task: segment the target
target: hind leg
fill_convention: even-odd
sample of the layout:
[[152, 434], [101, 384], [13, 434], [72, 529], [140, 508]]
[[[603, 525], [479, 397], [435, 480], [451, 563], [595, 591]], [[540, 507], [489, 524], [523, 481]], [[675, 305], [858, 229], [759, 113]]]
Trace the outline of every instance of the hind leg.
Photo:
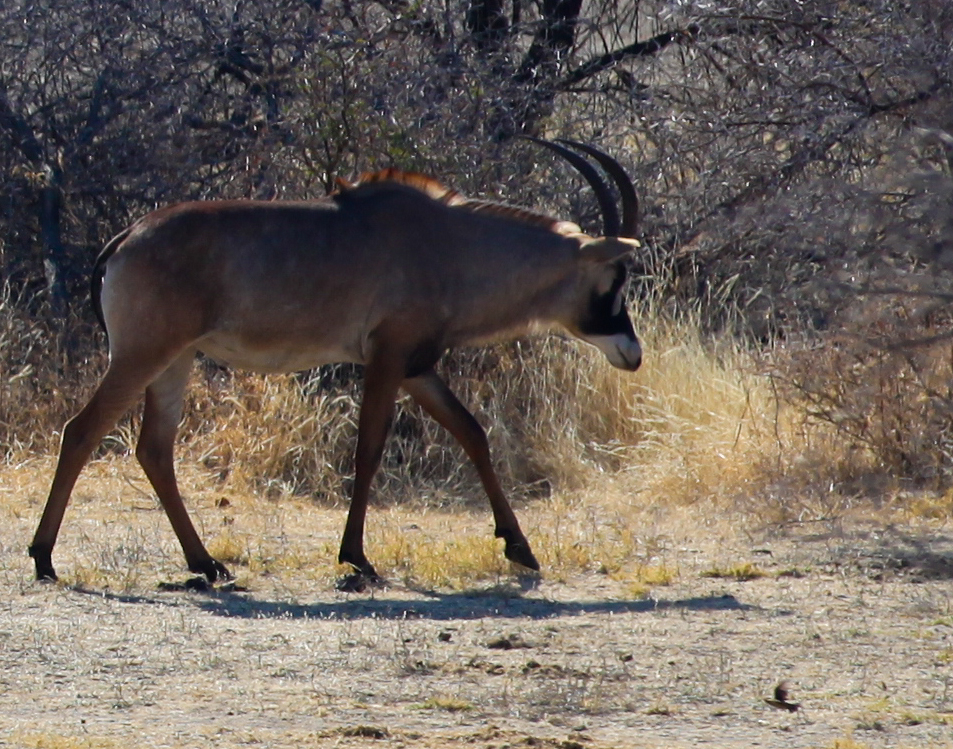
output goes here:
[[231, 575], [225, 566], [211, 557], [203, 544], [190, 519], [178, 488], [174, 468], [174, 442], [182, 412], [183, 398], [195, 352], [190, 350], [182, 354], [157, 378], [146, 389], [142, 424], [136, 451], [136, 456], [157, 494], [183, 550], [189, 570], [204, 575], [210, 583], [220, 579], [230, 579]]
[[37, 579], [58, 579], [50, 559], [70, 496], [78, 475], [92, 452], [122, 415], [132, 407], [155, 372], [154, 368], [145, 367], [134, 361], [111, 362], [102, 381], [87, 405], [64, 426], [58, 462], [49, 496], [28, 553], [34, 560]]

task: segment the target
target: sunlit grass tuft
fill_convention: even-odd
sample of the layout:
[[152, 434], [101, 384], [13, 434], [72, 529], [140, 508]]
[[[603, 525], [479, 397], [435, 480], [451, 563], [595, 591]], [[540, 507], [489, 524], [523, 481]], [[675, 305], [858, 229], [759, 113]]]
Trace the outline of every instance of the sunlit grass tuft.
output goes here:
[[632, 599], [642, 598], [650, 594], [653, 589], [673, 584], [680, 577], [677, 569], [665, 564], [651, 564], [635, 563], [610, 575], [615, 580], [621, 583], [627, 596]]
[[[577, 574], [604, 574], [623, 583], [634, 598], [680, 575], [679, 559], [664, 556], [673, 539], [737, 532], [740, 526], [835, 517], [856, 507], [858, 498], [818, 484], [819, 466], [845, 466], [858, 457], [822, 424], [809, 424], [777, 399], [771, 379], [761, 375], [763, 360], [732, 339], [712, 340], [688, 317], [676, 322], [649, 310], [636, 319], [646, 358], [636, 374], [613, 369], [596, 349], [557, 336], [454, 353], [440, 366], [447, 381], [487, 430], [495, 465], [548, 579], [566, 580]], [[327, 587], [342, 571], [334, 564], [351, 486], [361, 381], [351, 367], [304, 375], [264, 377], [227, 372], [205, 363], [193, 376], [177, 448], [177, 470], [188, 505], [212, 554], [249, 578], [297, 579]], [[482, 487], [458, 444], [409, 400], [401, 400], [376, 482], [368, 517], [367, 554], [382, 574], [410, 585], [455, 589], [497, 582], [517, 572], [503, 557]], [[147, 508], [161, 534], [163, 575], [181, 566], [181, 557], [132, 453], [138, 427], [135, 414], [112, 433], [107, 459], [84, 469], [73, 504], [85, 494]], [[95, 587], [108, 578], [123, 587], [145, 584], [136, 570], [154, 554], [155, 541], [131, 537], [122, 545], [87, 536], [82, 543], [104, 544], [98, 556], [85, 555], [72, 568], [78, 582]], [[32, 519], [40, 513], [52, 468], [49, 438], [34, 442], [21, 435], [16, 445], [35, 445], [44, 456], [39, 468], [29, 448], [7, 453], [8, 487], [20, 483], [33, 465], [32, 483], [15, 491], [28, 502], [16, 512]], [[952, 494], [943, 492], [889, 505], [918, 519], [949, 517]], [[7, 363], [7, 397], [27, 398], [9, 386], [16, 368]]]
[[871, 749], [870, 745], [866, 743], [857, 741], [849, 736], [836, 739], [830, 745], [830, 749]]
[[739, 582], [744, 582], [764, 577], [768, 574], [757, 566], [748, 562], [744, 562], [739, 564], [727, 567], [716, 567], [706, 570], [701, 573], [703, 577], [713, 578], [732, 579]]
[[448, 696], [435, 696], [429, 698], [418, 704], [411, 706], [415, 709], [422, 710], [439, 710], [447, 712], [465, 712], [475, 709], [471, 702], [457, 698]]
[[407, 584], [438, 588], [461, 589], [480, 581], [496, 581], [511, 573], [511, 565], [503, 557], [501, 541], [493, 538], [492, 531], [455, 533], [447, 517], [433, 524], [427, 523], [429, 530], [425, 535], [392, 526], [369, 535], [370, 551], [379, 570], [386, 571], [386, 575]]
[[34, 731], [22, 731], [9, 737], [13, 745], [27, 749], [119, 749], [128, 745], [124, 742], [119, 742], [107, 737], [97, 737], [86, 734], [82, 736], [68, 736], [63, 734]]

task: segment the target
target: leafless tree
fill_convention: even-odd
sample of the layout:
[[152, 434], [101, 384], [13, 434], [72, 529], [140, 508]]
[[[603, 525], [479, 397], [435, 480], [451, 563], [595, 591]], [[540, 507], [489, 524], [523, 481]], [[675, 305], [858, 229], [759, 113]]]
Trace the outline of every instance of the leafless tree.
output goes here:
[[[663, 313], [699, 308], [711, 329], [736, 329], [755, 340], [794, 340], [809, 334], [842, 373], [840, 392], [829, 389], [832, 374], [791, 364], [786, 381], [817, 418], [837, 419], [896, 472], [953, 474], [953, 400], [934, 367], [951, 323], [953, 217], [953, 6], [947, 0], [839, 2], [827, 0], [475, 0], [426, 4], [392, 0], [171, 0], [160, 3], [47, 0], [10, 0], [0, 6], [0, 271], [9, 294], [34, 320], [51, 319], [78, 338], [90, 321], [85, 283], [92, 260], [107, 238], [153, 207], [183, 199], [222, 197], [305, 197], [323, 194], [341, 177], [388, 165], [431, 173], [466, 192], [543, 208], [559, 215], [596, 216], [585, 191], [559, 188], [569, 177], [553, 159], [514, 139], [521, 132], [595, 142], [618, 157], [639, 185], [645, 250], [634, 260], [643, 279], [637, 291], [664, 300]], [[870, 423], [869, 382], [885, 383], [878, 403], [900, 402], [894, 422]], [[913, 388], [886, 397], [898, 381]], [[864, 345], [847, 346], [844, 329]]]
[[916, 262], [946, 247], [939, 203], [923, 172], [944, 180], [942, 148], [923, 133], [953, 131], [950, 45], [953, 11], [942, 0], [928, 0], [903, 11], [885, 0], [847, 6], [830, 0], [732, 0], [728, 2], [582, 0], [469, 0], [465, 3], [413, 4], [401, 0], [322, 2], [295, 0], [170, 1], [157, 8], [145, 3], [8, 2], [0, 12], [0, 199], [5, 271], [47, 295], [56, 315], [75, 305], [90, 258], [108, 235], [153, 205], [186, 198], [221, 196], [305, 196], [329, 190], [335, 176], [391, 164], [435, 173], [471, 193], [490, 192], [576, 214], [578, 195], [551, 194], [545, 174], [554, 162], [514, 143], [511, 136], [526, 131], [601, 141], [640, 178], [648, 246], [643, 268], [677, 299], [708, 300], [712, 309], [742, 309], [759, 336], [804, 323], [823, 327], [838, 303], [832, 283], [844, 263], [867, 265], [886, 254]]

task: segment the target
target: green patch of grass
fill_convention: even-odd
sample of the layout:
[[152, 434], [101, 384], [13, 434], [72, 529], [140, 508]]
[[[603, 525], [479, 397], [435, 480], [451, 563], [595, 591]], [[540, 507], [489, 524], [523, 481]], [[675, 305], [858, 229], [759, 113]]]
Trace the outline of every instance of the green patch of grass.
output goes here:
[[663, 716], [670, 716], [674, 714], [675, 710], [665, 703], [658, 702], [649, 707], [646, 711], [646, 715]]
[[427, 699], [423, 702], [413, 706], [413, 709], [424, 710], [440, 710], [448, 712], [465, 712], [473, 709], [473, 705], [467, 701], [452, 697], [442, 696], [436, 696]]
[[730, 567], [714, 567], [701, 573], [701, 577], [725, 579], [733, 579], [740, 582], [748, 581], [764, 577], [769, 574], [752, 563], [746, 562]]
[[900, 724], [908, 726], [914, 726], [923, 724], [946, 725], [953, 725], [953, 714], [945, 713], [939, 713], [932, 711], [916, 711], [908, 710], [899, 714], [897, 719]]

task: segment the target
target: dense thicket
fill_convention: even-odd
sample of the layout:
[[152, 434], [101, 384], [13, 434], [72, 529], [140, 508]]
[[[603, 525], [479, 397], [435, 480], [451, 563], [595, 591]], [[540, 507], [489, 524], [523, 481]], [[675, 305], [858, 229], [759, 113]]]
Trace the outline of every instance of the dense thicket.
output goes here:
[[[953, 44], [953, 6], [945, 0], [840, 2], [833, 0], [732, 0], [709, 2], [637, 0], [455, 0], [418, 4], [400, 0], [167, 0], [161, 3], [47, 0], [12, 0], [0, 6], [0, 271], [19, 313], [65, 334], [68, 356], [86, 356], [86, 273], [101, 243], [137, 216], [164, 202], [221, 196], [283, 198], [323, 195], [337, 177], [390, 165], [432, 173], [464, 192], [497, 197], [571, 217], [592, 213], [589, 198], [551, 158], [512, 136], [524, 132], [592, 141], [616, 155], [630, 168], [640, 189], [646, 250], [636, 261], [644, 292], [667, 301], [669, 311], [701, 303], [712, 330], [730, 323], [761, 341], [811, 332], [821, 346], [846, 346], [824, 337], [856, 324], [850, 356], [838, 366], [862, 368], [900, 344], [921, 343], [904, 376], [922, 380], [922, 347], [945, 335], [953, 259]], [[835, 421], [853, 408], [809, 365], [803, 377], [798, 366], [778, 373], [793, 398], [806, 398], [812, 414]], [[949, 393], [930, 385], [930, 409], [943, 435], [952, 431]], [[22, 335], [9, 334], [7, 376], [23, 371]], [[917, 463], [904, 448], [898, 464]]]

